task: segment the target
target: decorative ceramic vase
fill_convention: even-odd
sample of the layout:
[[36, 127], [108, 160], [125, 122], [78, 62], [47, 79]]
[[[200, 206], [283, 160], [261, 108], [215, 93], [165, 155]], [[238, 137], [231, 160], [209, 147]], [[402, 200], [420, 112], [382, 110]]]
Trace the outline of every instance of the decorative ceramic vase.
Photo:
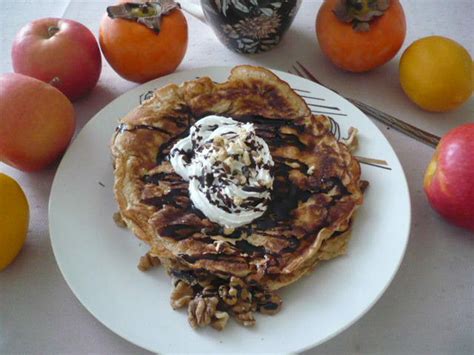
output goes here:
[[219, 39], [224, 44], [229, 48], [239, 53], [252, 54], [270, 50], [278, 44], [284, 34], [290, 26], [301, 4], [301, 0], [201, 0], [202, 9], [206, 18], [206, 22], [211, 26]]

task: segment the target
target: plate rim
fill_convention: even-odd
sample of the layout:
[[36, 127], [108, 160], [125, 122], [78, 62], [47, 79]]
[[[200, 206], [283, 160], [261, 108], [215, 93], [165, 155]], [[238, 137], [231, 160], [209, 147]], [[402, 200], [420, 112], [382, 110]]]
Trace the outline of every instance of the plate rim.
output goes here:
[[[191, 80], [192, 73], [206, 71], [211, 76], [213, 71], [225, 71], [229, 73], [235, 66], [210, 66], [193, 68], [181, 71], [177, 71], [169, 74], [138, 85], [124, 92], [109, 102], [90, 118], [76, 134], [73, 140], [68, 147], [56, 169], [51, 186], [48, 202], [48, 230], [54, 257], [62, 276], [73, 294], [81, 304], [92, 316], [109, 330], [134, 345], [151, 352], [158, 351], [135, 341], [118, 329], [114, 328], [108, 321], [100, 318], [90, 309], [88, 304], [84, 301], [79, 292], [70, 281], [63, 267], [58, 256], [58, 251], [55, 246], [52, 230], [54, 229], [51, 214], [54, 192], [57, 187], [59, 178], [58, 176], [61, 169], [67, 159], [72, 147], [77, 139], [85, 128], [97, 119], [111, 106], [115, 105], [124, 97], [129, 95], [134, 91], [138, 91], [142, 88], [157, 82], [157, 88], [160, 87], [160, 82], [167, 78], [178, 75], [189, 75], [191, 79], [186, 79], [185, 81]], [[366, 118], [367, 120], [386, 142], [392, 153], [394, 158], [393, 163], [397, 164], [400, 170], [403, 184], [402, 188], [405, 193], [407, 205], [406, 218], [406, 230], [397, 234], [405, 237], [403, 245], [397, 262], [385, 284], [379, 291], [377, 295], [352, 320], [332, 333], [308, 345], [299, 347], [293, 352], [302, 352], [316, 347], [339, 335], [359, 321], [362, 317], [366, 315], [382, 297], [392, 283], [399, 270], [405, 256], [410, 237], [412, 224], [412, 207], [410, 190], [405, 171], [401, 162], [392, 145], [379, 128], [375, 124], [372, 119], [344, 97], [317, 83], [289, 72], [285, 72], [277, 69], [259, 66], [271, 71], [282, 80], [286, 82], [289, 80], [280, 78], [282, 74], [304, 80], [324, 91], [328, 91], [337, 96], [353, 109]]]

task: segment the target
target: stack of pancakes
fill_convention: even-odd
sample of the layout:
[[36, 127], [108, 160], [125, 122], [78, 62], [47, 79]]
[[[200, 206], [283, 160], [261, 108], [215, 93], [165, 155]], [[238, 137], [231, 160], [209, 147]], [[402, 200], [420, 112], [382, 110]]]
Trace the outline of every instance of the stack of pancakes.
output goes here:
[[[240, 66], [234, 68], [226, 83], [216, 83], [206, 77], [176, 85], [171, 84], [155, 91], [153, 97], [135, 109], [122, 119], [112, 139], [115, 181], [114, 190], [122, 219], [135, 235], [150, 245], [150, 255], [158, 258], [174, 278], [176, 287], [186, 296], [183, 305], [189, 305], [191, 325], [206, 325], [210, 323], [196, 321], [196, 302], [211, 296], [217, 298], [213, 310], [221, 313], [238, 314], [234, 306], [225, 300], [219, 290], [236, 285], [237, 294], [250, 294], [250, 311], [280, 308], [273, 291], [294, 282], [309, 271], [321, 260], [327, 260], [345, 253], [353, 214], [363, 199], [360, 177], [360, 166], [346, 145], [338, 141], [330, 132], [330, 122], [327, 117], [313, 115], [303, 99], [286, 83], [269, 71], [260, 67]], [[169, 152], [177, 141], [189, 134], [189, 129], [197, 120], [209, 115], [218, 115], [230, 117], [237, 121], [253, 123], [256, 132], [269, 146], [274, 163], [274, 181], [271, 201], [264, 215], [250, 223], [239, 228], [229, 229], [212, 222], [193, 206], [188, 193], [188, 184], [173, 169], [169, 161]]]

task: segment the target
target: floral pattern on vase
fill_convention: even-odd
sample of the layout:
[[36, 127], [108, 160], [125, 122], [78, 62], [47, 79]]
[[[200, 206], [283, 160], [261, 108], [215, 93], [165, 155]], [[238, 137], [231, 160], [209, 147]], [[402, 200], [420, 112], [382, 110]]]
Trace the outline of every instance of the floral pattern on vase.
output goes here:
[[283, 35], [290, 26], [302, 1], [300, 0], [283, 0], [279, 1], [265, 0], [201, 0], [202, 7], [204, 11], [207, 21], [210, 23], [219, 39], [229, 48], [240, 53], [248, 54], [252, 54], [270, 50], [279, 43]]

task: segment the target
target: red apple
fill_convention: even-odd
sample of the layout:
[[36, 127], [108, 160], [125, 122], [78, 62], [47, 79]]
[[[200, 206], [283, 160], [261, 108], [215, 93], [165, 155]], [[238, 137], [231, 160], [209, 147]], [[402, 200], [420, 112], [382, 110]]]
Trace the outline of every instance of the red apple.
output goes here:
[[97, 41], [91, 31], [83, 25], [75, 21], [56, 18], [45, 18], [31, 22], [23, 27], [16, 35], [12, 49], [12, 64], [15, 72], [33, 77], [53, 85], [66, 95], [71, 100], [75, 100], [87, 94], [97, 83], [101, 70], [101, 56]]
[[424, 188], [429, 201], [432, 207], [441, 215], [452, 223], [461, 227], [474, 231], [474, 123], [462, 125], [450, 131], [442, 138], [430, 163], [427, 168], [424, 179]]
[[0, 161], [19, 169], [26, 171], [34, 171], [44, 168], [56, 160], [66, 149], [74, 132], [75, 126], [74, 108], [68, 98], [53, 86], [33, 78], [19, 74], [9, 73], [0, 75]]

